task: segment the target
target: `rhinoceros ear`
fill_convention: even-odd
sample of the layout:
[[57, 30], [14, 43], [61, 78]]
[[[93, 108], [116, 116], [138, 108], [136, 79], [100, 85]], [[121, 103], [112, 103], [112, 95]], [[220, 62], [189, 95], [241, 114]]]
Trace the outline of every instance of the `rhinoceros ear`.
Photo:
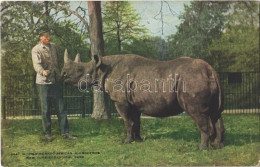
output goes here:
[[75, 58], [74, 62], [79, 63], [77, 62], [81, 62], [80, 54], [78, 52]]
[[64, 63], [68, 63], [70, 60], [68, 54], [67, 49], [65, 49], [64, 56]]
[[100, 56], [96, 55], [94, 55], [94, 61], [95, 63], [97, 68], [101, 65], [102, 61]]

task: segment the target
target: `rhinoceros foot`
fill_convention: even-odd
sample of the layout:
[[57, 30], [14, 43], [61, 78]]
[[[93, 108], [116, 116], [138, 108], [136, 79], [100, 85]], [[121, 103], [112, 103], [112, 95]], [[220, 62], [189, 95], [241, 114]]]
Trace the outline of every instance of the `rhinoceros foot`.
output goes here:
[[224, 144], [220, 142], [215, 142], [212, 144], [213, 148], [218, 149], [220, 149], [224, 147]]
[[135, 142], [142, 142], [144, 140], [140, 137], [135, 137]]
[[126, 137], [124, 141], [125, 144], [133, 142], [135, 140], [131, 137]]
[[199, 148], [200, 150], [204, 150], [208, 149], [208, 145], [206, 144], [201, 144]]

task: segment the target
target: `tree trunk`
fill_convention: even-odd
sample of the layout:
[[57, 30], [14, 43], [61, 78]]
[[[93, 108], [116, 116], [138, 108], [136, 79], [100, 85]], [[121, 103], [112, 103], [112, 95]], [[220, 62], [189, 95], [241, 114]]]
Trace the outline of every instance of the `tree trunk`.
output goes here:
[[120, 54], [121, 51], [121, 45], [120, 32], [120, 27], [118, 25], [117, 31], [117, 35], [118, 45], [118, 50]]
[[[117, 35], [118, 47], [118, 51], [120, 54], [121, 50], [121, 45], [120, 30], [120, 23], [121, 22], [117, 21]], [[117, 1], [116, 3], [117, 7], [116, 11], [117, 9], [117, 18], [119, 18], [119, 5]]]
[[[92, 59], [94, 55], [104, 56], [104, 44], [102, 28], [101, 4], [101, 2], [99, 1], [88, 1], [88, 5], [89, 23], [89, 30], [91, 45], [91, 51]], [[108, 106], [106, 102], [105, 97], [104, 91], [96, 91], [100, 88], [94, 86], [93, 91], [93, 112], [91, 117], [95, 119], [106, 119], [110, 118], [110, 113], [108, 110]]]
[[49, 20], [48, 22], [49, 17], [48, 19], [49, 15], [49, 2], [48, 1], [44, 1], [45, 9], [45, 13], [46, 11], [45, 15], [46, 17], [45, 24], [47, 24], [48, 26]]

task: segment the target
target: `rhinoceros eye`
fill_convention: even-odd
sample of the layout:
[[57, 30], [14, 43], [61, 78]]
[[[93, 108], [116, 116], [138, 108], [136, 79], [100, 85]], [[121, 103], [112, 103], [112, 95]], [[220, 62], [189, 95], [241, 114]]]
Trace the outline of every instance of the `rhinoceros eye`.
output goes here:
[[62, 77], [67, 77], [67, 73], [65, 71], [62, 73]]

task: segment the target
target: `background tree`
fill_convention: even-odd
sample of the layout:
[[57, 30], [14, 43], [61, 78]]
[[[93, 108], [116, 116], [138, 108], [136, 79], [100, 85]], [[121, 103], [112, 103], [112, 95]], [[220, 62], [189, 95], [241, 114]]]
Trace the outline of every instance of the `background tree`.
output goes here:
[[[48, 2], [48, 3], [28, 1], [29, 2], [15, 2], [10, 1], [1, 3], [1, 19], [2, 23], [1, 30], [1, 58], [2, 62], [1, 66], [2, 70], [2, 91], [3, 95], [19, 93], [26, 95], [31, 95], [30, 90], [32, 90], [32, 85], [35, 84], [35, 80], [31, 81], [23, 77], [35, 76], [35, 72], [33, 68], [31, 57], [31, 50], [39, 41], [39, 37], [37, 31], [38, 27], [47, 26], [52, 30], [52, 42], [58, 46], [60, 63], [61, 67], [63, 62], [63, 53], [65, 48], [71, 48], [72, 55], [76, 55], [76, 52], [82, 53], [88, 53], [89, 49], [86, 35], [82, 35], [76, 24], [65, 19], [70, 16], [66, 12], [52, 8], [52, 6], [69, 4], [66, 2]], [[22, 89], [16, 87], [10, 88], [8, 81], [16, 83], [16, 79], [23, 83]], [[20, 76], [24, 78], [19, 78]]]
[[183, 14], [179, 18], [183, 21], [177, 28], [177, 33], [169, 37], [170, 48], [170, 52], [173, 54], [173, 58], [184, 56], [189, 56], [195, 58], [202, 58], [210, 62], [211, 60], [208, 50], [208, 48], [212, 43], [212, 39], [220, 38], [223, 30], [223, 27], [226, 21], [225, 13], [227, 12], [229, 6], [227, 2], [206, 2], [198, 1], [192, 2], [190, 6], [185, 5], [185, 10]]
[[[35, 19], [40, 17], [44, 9], [44, 4], [40, 3], [24, 2], [25, 3], [17, 2], [5, 2], [1, 3], [1, 10], [2, 16], [1, 14], [1, 19], [3, 23], [1, 27], [1, 35], [2, 57], [2, 70], [5, 72], [1, 74], [5, 77], [5, 74], [33, 74], [33, 68], [27, 68], [25, 67], [32, 64], [30, 54], [30, 52], [34, 44], [37, 42], [36, 35], [32, 30], [36, 29], [35, 24]], [[17, 71], [17, 66], [21, 70]]]
[[[31, 50], [39, 41], [39, 36], [37, 32], [38, 27], [47, 26], [52, 30], [52, 41], [58, 46], [59, 56], [58, 56], [60, 65], [62, 68], [63, 60], [63, 56], [64, 49], [68, 47], [73, 48], [72, 52], [87, 52], [88, 51], [86, 36], [80, 34], [78, 28], [75, 24], [68, 21], [66, 19], [69, 15], [65, 12], [59, 10], [55, 10], [50, 6], [55, 6], [59, 4], [68, 4], [68, 2], [35, 2], [31, 1], [25, 2], [14, 2], [10, 1], [1, 3], [1, 19], [2, 23], [1, 30], [1, 84], [1, 90], [2, 96], [9, 96], [16, 97], [20, 95], [28, 98], [22, 100], [22, 107], [34, 108], [38, 108], [37, 93], [35, 80], [36, 74], [33, 68], [31, 56]], [[11, 106], [17, 108], [18, 104]]]
[[129, 45], [125, 46], [124, 51], [128, 53], [131, 53], [143, 56], [149, 58], [157, 60], [169, 60], [170, 58], [169, 48], [168, 45], [167, 41], [158, 36], [156, 37], [155, 37], [147, 35], [139, 39], [133, 39], [133, 42]]
[[[102, 26], [101, 6], [101, 2], [99, 1], [88, 1], [88, 6], [89, 20], [90, 24], [89, 26], [89, 30], [91, 45], [91, 52], [92, 58], [94, 61], [94, 55], [98, 55], [100, 58], [105, 55], [104, 54], [104, 44]], [[106, 119], [110, 117], [110, 114], [108, 110], [107, 100], [105, 100], [105, 96], [104, 91], [98, 91], [100, 88], [94, 86], [93, 92], [93, 96], [94, 100], [93, 103], [93, 109], [92, 118], [99, 119]], [[98, 71], [94, 72], [97, 73], [97, 72]]]
[[139, 39], [140, 37], [141, 36], [145, 34], [146, 30], [144, 27], [140, 26], [140, 21], [141, 17], [136, 13], [135, 9], [131, 6], [131, 2], [123, 1], [117, 1], [115, 2], [106, 2], [104, 5], [103, 21], [104, 25], [104, 35], [106, 43], [106, 53], [109, 54], [113, 54], [122, 52], [124, 46], [129, 44], [133, 42], [133, 39]]
[[212, 44], [209, 49], [211, 54], [214, 59], [214, 63], [217, 68], [221, 71], [260, 71], [259, 62], [259, 2], [235, 2], [230, 4], [231, 8], [229, 13], [226, 16], [228, 20], [227, 24], [225, 25], [225, 29], [222, 36], [218, 39], [214, 39]]
[[[104, 44], [102, 26], [101, 6], [101, 2], [99, 1], [88, 1], [88, 5], [89, 25], [85, 18], [81, 16], [80, 15], [77, 11], [71, 10], [68, 6], [64, 5], [60, 5], [58, 6], [62, 8], [78, 17], [85, 27], [90, 37], [91, 45], [91, 59], [94, 60], [94, 56], [96, 55], [100, 57], [101, 58], [104, 54]], [[100, 87], [98, 87], [94, 85], [93, 88], [93, 111], [91, 117], [97, 119], [106, 119], [110, 117], [110, 112], [109, 114], [107, 100], [105, 100], [105, 96], [104, 91], [100, 91]], [[95, 75], [98, 71], [95, 71], [94, 74]], [[81, 8], [80, 6], [76, 9]]]
[[[3, 55], [2, 60], [2, 68], [4, 72], [3, 75], [7, 74], [10, 75], [32, 75], [35, 73], [32, 64], [31, 55], [31, 51], [32, 47], [36, 45], [39, 41], [39, 37], [36, 29], [46, 25], [52, 30], [52, 42], [58, 46], [60, 55], [63, 55], [64, 48], [68, 47], [73, 48], [73, 52], [79, 51], [80, 52], [85, 52], [90, 49], [87, 49], [87, 35], [81, 35], [75, 24], [69, 21], [65, 20], [57, 22], [59, 12], [64, 18], [68, 17], [67, 14], [58, 10], [52, 12], [51, 11], [49, 15], [45, 15], [46, 11], [46, 4], [41, 2], [26, 2], [2, 2], [2, 12], [1, 19], [3, 23], [1, 29], [1, 42]], [[59, 3], [55, 3], [50, 2], [47, 4], [53, 6]], [[62, 59], [62, 56], [58, 57]]]
[[[6, 95], [9, 93], [15, 94], [24, 94], [25, 96], [31, 94], [32, 85], [28, 79], [16, 77], [19, 76], [23, 77], [26, 75], [36, 75], [32, 65], [31, 54], [31, 49], [40, 41], [37, 32], [38, 27], [47, 26], [52, 30], [52, 42], [58, 46], [60, 63], [61, 68], [63, 65], [63, 53], [66, 47], [69, 49], [70, 55], [76, 55], [77, 52], [83, 55], [83, 61], [89, 59], [88, 56], [90, 50], [90, 46], [88, 39], [87, 31], [82, 31], [76, 22], [72, 22], [68, 17], [72, 14], [78, 14], [78, 11], [64, 10], [62, 9], [69, 9], [69, 2], [3, 2], [1, 8], [2, 13], [1, 18], [4, 24], [1, 28], [2, 41], [2, 71], [4, 71], [2, 78], [4, 81], [8, 81], [18, 79], [24, 81], [23, 89], [16, 88], [22, 85], [18, 85], [11, 89], [7, 82], [3, 82], [2, 86], [3, 94]], [[92, 48], [93, 52], [92, 54], [104, 55], [104, 46], [100, 46], [97, 37], [103, 40], [102, 29], [98, 29], [99, 37], [95, 36], [95, 26], [102, 27], [102, 21], [100, 17], [94, 20], [98, 13], [101, 17], [101, 10], [96, 11], [97, 7], [94, 7], [94, 15], [90, 18], [92, 22], [92, 28], [91, 33], [95, 37], [90, 39], [94, 44]], [[99, 105], [95, 105], [96, 103], [103, 104], [99, 101], [103, 99], [98, 98], [94, 104], [94, 111], [103, 111], [99, 109], [101, 108], [95, 109]], [[79, 9], [85, 12], [84, 8], [80, 7], [76, 9]], [[96, 53], [97, 49], [102, 52]], [[105, 114], [99, 115], [103, 118]], [[93, 21], [98, 21], [98, 25]], [[85, 15], [80, 18], [84, 19]], [[9, 76], [17, 76], [14, 78]], [[32, 84], [36, 84], [34, 80]]]
[[[131, 2], [104, 2], [104, 30], [105, 48], [106, 54], [131, 53], [159, 60], [167, 60], [182, 56], [188, 56], [204, 59], [214, 66], [217, 71], [259, 71], [259, 2], [192, 2], [185, 7], [185, 11], [179, 18], [183, 21], [177, 28], [176, 34], [171, 35], [167, 40], [157, 37], [147, 35], [144, 27], [140, 26], [140, 17], [131, 6]], [[88, 15], [87, 9], [79, 5], [75, 11], [69, 10], [69, 2], [38, 2], [28, 1], [18, 2], [7, 1], [1, 3], [1, 37], [2, 83], [2, 95], [9, 94], [15, 95], [17, 92], [25, 96], [30, 95], [32, 85], [25, 75], [35, 75], [32, 64], [31, 57], [31, 48], [38, 43], [39, 39], [36, 29], [44, 25], [48, 25], [52, 30], [52, 40], [58, 47], [61, 66], [63, 61], [62, 54], [67, 47], [73, 60], [75, 53], [80, 53], [84, 62], [90, 60], [90, 46], [88, 28], [84, 27], [87, 23]], [[163, 6], [167, 5], [167, 1], [161, 1], [161, 11], [156, 15], [157, 19], [162, 19], [162, 33], [167, 19], [163, 18]], [[10, 83], [18, 83], [17, 80], [22, 81], [21, 84], [10, 87]], [[72, 14], [82, 18], [70, 20]], [[171, 9], [172, 15], [176, 14]], [[155, 17], [154, 13], [151, 17]], [[16, 78], [12, 77], [14, 74]]]

